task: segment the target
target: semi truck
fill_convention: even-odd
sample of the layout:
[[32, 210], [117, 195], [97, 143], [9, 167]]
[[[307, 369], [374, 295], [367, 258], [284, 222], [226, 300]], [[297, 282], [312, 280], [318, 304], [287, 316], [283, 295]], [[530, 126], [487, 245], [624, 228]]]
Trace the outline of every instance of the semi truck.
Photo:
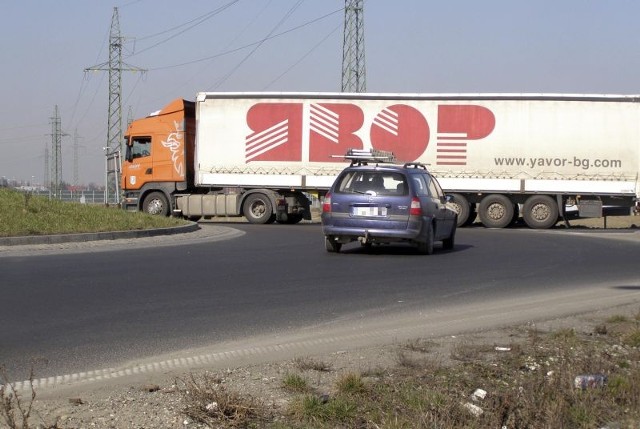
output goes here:
[[573, 216], [598, 217], [611, 211], [630, 215], [639, 196], [640, 146], [640, 95], [502, 94], [225, 93], [200, 92], [193, 101], [178, 99], [146, 117], [131, 122], [125, 134], [125, 154], [122, 167], [123, 207], [128, 210], [139, 210], [154, 214], [181, 216], [190, 219], [243, 216], [251, 223], [294, 223], [311, 218], [311, 195], [321, 199], [346, 163], [337, 156], [351, 149], [391, 151], [399, 161], [425, 163], [449, 195], [458, 214], [458, 225], [466, 225], [478, 219], [485, 227], [504, 228], [521, 219], [531, 228], [545, 229]]

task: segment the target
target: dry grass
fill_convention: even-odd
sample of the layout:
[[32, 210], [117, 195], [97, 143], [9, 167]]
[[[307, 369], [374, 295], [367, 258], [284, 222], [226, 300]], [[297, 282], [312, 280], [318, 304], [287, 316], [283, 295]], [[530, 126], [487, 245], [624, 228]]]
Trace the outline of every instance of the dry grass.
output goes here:
[[238, 428], [245, 428], [268, 420], [270, 416], [269, 408], [262, 403], [259, 399], [237, 393], [222, 383], [222, 379], [212, 373], [206, 373], [199, 379], [194, 376], [185, 380], [180, 380], [176, 383], [185, 403], [183, 413], [194, 421], [213, 427]]
[[[367, 374], [332, 370], [333, 386], [330, 393], [316, 394], [318, 390], [305, 379], [305, 390], [290, 389], [292, 374], [285, 374], [282, 385], [289, 396], [287, 404], [272, 408], [270, 414], [263, 410], [244, 414], [243, 427], [260, 427], [280, 429], [321, 428], [539, 428], [545, 427], [580, 428], [610, 427], [631, 428], [640, 426], [640, 331], [638, 317], [613, 316], [599, 324], [596, 332], [580, 332], [569, 327], [546, 332], [527, 327], [518, 340], [503, 349], [491, 344], [463, 341], [453, 345], [449, 359], [443, 359], [435, 353], [433, 344], [426, 341], [412, 340], [399, 347], [397, 365]], [[189, 416], [195, 416], [193, 410], [219, 420], [208, 423], [213, 427], [241, 427], [228, 424], [226, 414], [221, 412], [215, 416], [204, 411], [206, 403], [222, 401], [199, 392], [221, 392], [219, 386], [215, 389], [199, 385], [198, 389], [188, 389], [202, 399], [189, 399]], [[584, 374], [603, 374], [607, 379], [603, 386], [583, 389], [574, 387], [575, 377]], [[299, 358], [295, 362], [299, 369], [325, 371], [327, 366], [310, 359]], [[226, 402], [238, 402], [233, 409], [251, 409], [245, 398], [229, 397]], [[487, 392], [484, 398], [472, 397], [477, 388]]]
[[31, 386], [31, 398], [27, 400], [16, 390], [13, 384], [9, 382], [10, 379], [4, 366], [0, 366], [0, 419], [6, 424], [8, 428], [19, 428], [28, 429], [30, 426], [30, 417], [35, 396], [35, 391], [32, 384], [33, 378], [33, 370], [31, 370], [30, 378]]

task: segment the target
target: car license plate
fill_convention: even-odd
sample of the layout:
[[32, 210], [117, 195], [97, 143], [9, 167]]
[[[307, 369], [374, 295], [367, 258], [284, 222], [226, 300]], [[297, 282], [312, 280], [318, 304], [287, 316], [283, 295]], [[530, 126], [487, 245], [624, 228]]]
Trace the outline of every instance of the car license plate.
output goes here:
[[369, 206], [361, 207], [357, 206], [352, 208], [352, 215], [356, 216], [377, 217], [382, 217], [387, 216], [387, 207]]

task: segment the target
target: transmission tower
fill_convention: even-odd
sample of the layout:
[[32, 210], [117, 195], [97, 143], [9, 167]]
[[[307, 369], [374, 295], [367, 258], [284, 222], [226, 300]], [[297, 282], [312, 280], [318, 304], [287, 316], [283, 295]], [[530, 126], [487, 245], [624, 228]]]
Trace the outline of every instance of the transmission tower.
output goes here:
[[76, 129], [74, 133], [73, 146], [73, 185], [76, 189], [79, 185], [79, 164], [78, 153], [79, 141], [80, 137]]
[[345, 0], [344, 36], [343, 43], [342, 74], [342, 92], [366, 92], [366, 74], [365, 61], [364, 38], [363, 5], [365, 0]]
[[43, 186], [47, 187], [50, 191], [51, 188], [49, 163], [50, 157], [49, 151], [48, 144], [45, 143], [44, 152], [44, 167], [43, 182]]
[[120, 197], [119, 184], [122, 136], [122, 71], [146, 72], [146, 70], [123, 63], [122, 58], [122, 51], [124, 39], [120, 34], [118, 8], [114, 7], [111, 23], [109, 43], [109, 62], [84, 69], [86, 71], [109, 71], [109, 92], [107, 138], [107, 144], [104, 148], [106, 157], [105, 170], [105, 205], [111, 202], [120, 203]]
[[57, 105], [55, 105], [53, 117], [50, 118], [50, 122], [52, 127], [51, 138], [51, 156], [52, 156], [50, 181], [51, 179], [50, 194], [54, 198], [61, 198], [62, 178], [62, 153], [61, 149], [62, 137], [68, 134], [63, 133], [61, 127], [61, 118], [60, 118]]

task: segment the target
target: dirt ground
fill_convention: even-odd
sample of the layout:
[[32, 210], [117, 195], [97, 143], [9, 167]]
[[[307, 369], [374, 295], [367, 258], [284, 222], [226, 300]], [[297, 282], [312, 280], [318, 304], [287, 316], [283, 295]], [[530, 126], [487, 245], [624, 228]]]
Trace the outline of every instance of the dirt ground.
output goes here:
[[[200, 428], [208, 427], [192, 420], [182, 413], [185, 403], [179, 387], [193, 375], [200, 378], [204, 371], [160, 374], [147, 383], [139, 382], [85, 386], [81, 390], [60, 392], [45, 392], [35, 400], [30, 427], [59, 428]], [[407, 342], [347, 351], [339, 351], [313, 356], [295, 356], [283, 361], [229, 368], [209, 373], [228, 389], [243, 395], [249, 395], [273, 406], [277, 411], [284, 413], [287, 406], [293, 398], [293, 394], [282, 388], [283, 381], [288, 374], [300, 374], [312, 384], [316, 392], [330, 395], [337, 379], [343, 374], [371, 372], [383, 368], [392, 370], [399, 365], [400, 354], [407, 346]], [[504, 329], [486, 330], [433, 339], [429, 339], [431, 355], [443, 361], [449, 359], [453, 348], [459, 344], [489, 345], [506, 352], [517, 343], [527, 341], [527, 330], [533, 327], [529, 323]], [[581, 333], [591, 335], [598, 329], [602, 329], [603, 322], [615, 316], [634, 318], [640, 313], [640, 303], [633, 304], [537, 323], [533, 326], [539, 332], [553, 332], [559, 329], [571, 329]], [[328, 370], [322, 371], [300, 369], [300, 359], [323, 364]]]
[[[117, 383], [97, 383], [60, 389], [48, 388], [41, 391], [37, 390], [29, 427], [56, 428], [198, 428], [205, 427], [183, 415], [184, 404], [180, 387], [182, 380], [187, 380], [193, 375], [200, 376], [203, 371], [193, 372], [161, 371], [148, 379], [132, 381], [121, 380]], [[403, 344], [395, 344], [351, 350], [338, 350], [314, 356], [292, 356], [287, 360], [216, 370], [215, 376], [229, 389], [244, 395], [250, 395], [272, 405], [277, 409], [284, 410], [293, 396], [281, 387], [283, 380], [290, 373], [301, 373], [311, 381], [316, 391], [330, 393], [336, 379], [346, 373], [361, 373], [380, 368], [392, 368], [398, 365], [398, 353]], [[445, 360], [449, 357], [453, 346], [461, 342], [483, 344], [507, 348], [512, 344], [526, 340], [523, 326], [514, 326], [509, 328], [491, 329], [428, 340], [436, 346], [431, 352]], [[636, 303], [537, 323], [535, 329], [546, 330], [571, 328], [579, 332], [591, 333], [609, 317], [621, 315], [633, 318], [640, 313], [640, 304]], [[640, 216], [611, 217], [606, 220], [607, 228], [616, 229], [639, 228]], [[602, 218], [570, 222], [573, 228], [602, 228], [605, 222]], [[305, 371], [300, 369], [300, 359], [309, 359], [327, 366], [327, 371]], [[22, 391], [23, 403], [28, 403], [30, 391]], [[7, 427], [0, 419], [0, 428]]]

